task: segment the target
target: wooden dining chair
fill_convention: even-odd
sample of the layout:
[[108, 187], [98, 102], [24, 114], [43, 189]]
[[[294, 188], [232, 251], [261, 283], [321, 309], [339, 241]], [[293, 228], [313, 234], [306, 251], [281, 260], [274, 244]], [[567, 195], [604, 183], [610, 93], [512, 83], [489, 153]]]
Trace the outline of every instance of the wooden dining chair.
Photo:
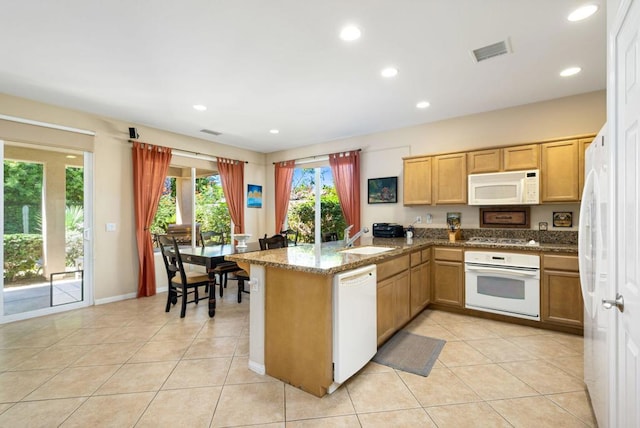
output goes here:
[[284, 236], [286, 240], [286, 245], [289, 246], [297, 246], [298, 235], [298, 231], [294, 229], [288, 229], [280, 231], [282, 232], [279, 233]]
[[[187, 303], [195, 303], [208, 298], [207, 293], [200, 297], [198, 288], [202, 286], [205, 287], [209, 285], [209, 278], [206, 273], [194, 272], [186, 272], [181, 257], [178, 244], [175, 237], [164, 235], [157, 235], [158, 246], [160, 247], [168, 278], [168, 294], [165, 312], [169, 312], [172, 304], [175, 305], [180, 297], [181, 299], [181, 310], [180, 317], [184, 319], [186, 312], [186, 307]], [[191, 294], [193, 298], [189, 300]]]
[[280, 234], [276, 234], [269, 238], [265, 237], [259, 239], [259, 243], [261, 250], [265, 250], [272, 249], [282, 248], [286, 247], [287, 241], [284, 236]]
[[[227, 261], [223, 261], [216, 264], [214, 268], [214, 274], [218, 276], [219, 290], [219, 296], [223, 298], [223, 290], [227, 288], [228, 280], [228, 274], [241, 270], [235, 262]], [[225, 243], [225, 233], [216, 231], [205, 231], [200, 233], [200, 241], [203, 247], [209, 246], [224, 245]]]
[[338, 241], [338, 236], [336, 232], [324, 232], [326, 233], [322, 233], [321, 239], [323, 243], [324, 242]]
[[200, 242], [202, 247], [219, 245], [223, 245], [225, 242], [225, 233], [217, 231], [202, 231], [200, 234]]

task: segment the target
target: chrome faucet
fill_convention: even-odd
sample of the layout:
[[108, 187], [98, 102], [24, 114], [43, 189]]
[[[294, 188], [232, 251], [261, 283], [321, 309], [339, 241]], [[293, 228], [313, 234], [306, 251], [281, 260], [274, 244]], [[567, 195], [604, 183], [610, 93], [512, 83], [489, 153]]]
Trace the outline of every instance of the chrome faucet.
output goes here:
[[345, 229], [344, 233], [344, 237], [345, 247], [352, 247], [355, 241], [361, 237], [364, 233], [368, 233], [369, 229], [366, 227], [363, 228], [354, 235], [351, 237], [349, 237], [349, 232], [353, 227], [353, 225], [351, 225]]

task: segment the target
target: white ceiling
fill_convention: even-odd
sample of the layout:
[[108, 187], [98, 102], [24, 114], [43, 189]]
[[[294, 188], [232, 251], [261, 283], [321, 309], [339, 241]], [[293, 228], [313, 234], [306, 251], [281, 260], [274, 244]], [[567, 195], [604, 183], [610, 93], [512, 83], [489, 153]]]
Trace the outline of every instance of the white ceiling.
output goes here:
[[[570, 11], [589, 0], [196, 0], [66, 0], [62, 1], [4, 0], [0, 17], [0, 92], [128, 121], [265, 153], [327, 141], [604, 89], [606, 62], [606, 20], [603, 0], [597, 13], [583, 22], [569, 22], [566, 18]], [[513, 53], [475, 64], [469, 51], [509, 38]], [[363, 30], [360, 41], [345, 43], [337, 37], [342, 26], [353, 22]], [[572, 78], [559, 78], [559, 71], [574, 64], [584, 70]], [[397, 78], [383, 79], [379, 71], [390, 64], [400, 69]], [[428, 100], [432, 106], [422, 111], [414, 107], [419, 100]], [[223, 133], [215, 138], [199, 131], [205, 128]], [[194, 111], [193, 104], [206, 104], [206, 112]], [[268, 132], [275, 127], [281, 131], [276, 136]]]

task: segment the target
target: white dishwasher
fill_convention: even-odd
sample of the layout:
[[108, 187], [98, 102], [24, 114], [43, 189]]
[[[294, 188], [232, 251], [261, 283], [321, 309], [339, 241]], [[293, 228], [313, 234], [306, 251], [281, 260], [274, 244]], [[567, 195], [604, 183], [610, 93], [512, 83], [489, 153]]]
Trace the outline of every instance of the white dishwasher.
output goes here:
[[334, 276], [333, 287], [333, 345], [334, 383], [328, 392], [333, 392], [338, 386], [367, 364], [377, 352], [377, 338], [376, 265], [370, 265], [364, 267], [339, 273]]

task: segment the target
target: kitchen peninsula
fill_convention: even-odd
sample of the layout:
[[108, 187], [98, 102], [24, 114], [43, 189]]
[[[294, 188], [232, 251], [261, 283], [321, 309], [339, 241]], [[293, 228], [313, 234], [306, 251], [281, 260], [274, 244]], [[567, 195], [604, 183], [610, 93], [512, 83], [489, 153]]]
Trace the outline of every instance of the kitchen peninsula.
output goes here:
[[[378, 346], [409, 321], [428, 305], [433, 295], [430, 267], [432, 250], [447, 249], [463, 252], [470, 245], [465, 241], [450, 242], [444, 239], [417, 238], [409, 242], [402, 238], [362, 238], [361, 246], [387, 247], [391, 249], [375, 254], [357, 254], [345, 252], [341, 242], [331, 242], [318, 245], [306, 244], [279, 249], [226, 256], [227, 260], [234, 261], [250, 271], [250, 342], [249, 367], [256, 372], [272, 376], [319, 397], [333, 389], [333, 276], [342, 272], [373, 264], [378, 266], [377, 326]], [[575, 245], [552, 244], [533, 247], [529, 246], [515, 249], [535, 253], [560, 253], [573, 256], [578, 252]], [[532, 325], [532, 321], [514, 320]], [[453, 310], [465, 311], [463, 306]]]

